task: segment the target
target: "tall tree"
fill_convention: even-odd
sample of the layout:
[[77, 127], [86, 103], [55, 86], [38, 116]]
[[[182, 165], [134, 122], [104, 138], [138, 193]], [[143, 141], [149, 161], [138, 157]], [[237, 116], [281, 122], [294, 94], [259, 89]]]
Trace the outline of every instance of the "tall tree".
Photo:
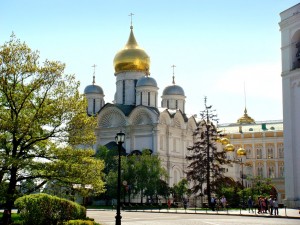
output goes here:
[[5, 188], [5, 204], [10, 211], [17, 194], [16, 186], [20, 183], [31, 180], [40, 186], [53, 179], [70, 184], [92, 184], [96, 192], [103, 191], [102, 173], [103, 167], [102, 161], [92, 158], [93, 151], [75, 150], [71, 147], [79, 144], [92, 145], [95, 139], [93, 128], [95, 124], [95, 118], [86, 116], [86, 103], [84, 97], [78, 93], [79, 84], [73, 75], [64, 75], [65, 65], [58, 61], [45, 60], [44, 65], [39, 65], [39, 53], [30, 49], [25, 43], [21, 43], [13, 34], [9, 41], [0, 46], [0, 174], [0, 185]]
[[218, 121], [214, 112], [211, 108], [213, 106], [208, 106], [205, 98], [205, 110], [200, 113], [201, 117], [201, 120], [193, 134], [194, 138], [193, 146], [188, 147], [189, 154], [185, 157], [189, 162], [187, 169], [187, 179], [192, 182], [192, 193], [201, 196], [203, 192], [204, 184], [206, 185], [206, 193], [208, 198], [208, 202], [210, 206], [211, 192], [215, 190], [217, 185], [224, 177], [223, 173], [225, 173], [221, 166], [230, 162], [226, 158], [226, 153], [223, 151], [217, 151], [217, 141], [222, 135], [217, 129], [216, 125], [213, 123]]

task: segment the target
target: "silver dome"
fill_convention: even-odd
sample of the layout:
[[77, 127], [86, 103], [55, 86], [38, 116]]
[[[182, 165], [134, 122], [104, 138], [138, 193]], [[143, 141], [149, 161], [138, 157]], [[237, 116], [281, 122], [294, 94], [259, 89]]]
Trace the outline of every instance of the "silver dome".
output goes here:
[[163, 94], [164, 95], [181, 95], [185, 96], [185, 94], [183, 88], [177, 85], [172, 85], [168, 86], [164, 89]]
[[136, 86], [138, 87], [141, 86], [152, 86], [157, 87], [157, 83], [155, 79], [151, 77], [147, 76], [140, 78], [137, 82]]
[[85, 86], [87, 87], [84, 89], [84, 94], [102, 94], [102, 95], [104, 94], [103, 90], [100, 86], [92, 84], [92, 85]]

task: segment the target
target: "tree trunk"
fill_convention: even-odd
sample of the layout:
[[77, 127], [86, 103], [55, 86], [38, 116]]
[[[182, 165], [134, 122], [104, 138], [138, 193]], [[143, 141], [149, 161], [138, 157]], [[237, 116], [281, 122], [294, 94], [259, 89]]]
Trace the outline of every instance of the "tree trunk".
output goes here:
[[4, 225], [12, 223], [11, 222], [11, 211], [13, 207], [15, 198], [14, 196], [15, 194], [16, 185], [17, 169], [16, 167], [12, 167], [12, 168], [10, 171], [11, 173], [9, 185], [6, 196], [5, 210], [2, 219], [2, 221]]

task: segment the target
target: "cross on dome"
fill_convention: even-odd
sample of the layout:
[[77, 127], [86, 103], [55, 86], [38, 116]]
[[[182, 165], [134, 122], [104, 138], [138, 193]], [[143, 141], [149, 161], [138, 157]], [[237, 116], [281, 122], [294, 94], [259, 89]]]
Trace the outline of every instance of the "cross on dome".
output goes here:
[[174, 71], [176, 66], [174, 65], [170, 66], [173, 68], [173, 73], [172, 80], [172, 84], [175, 84], [175, 80]]
[[131, 21], [130, 25], [131, 23], [130, 29], [133, 29], [132, 20], [132, 16], [135, 14], [131, 13], [128, 15], [131, 17]]
[[93, 75], [93, 81], [92, 83], [94, 86], [95, 82], [95, 69], [97, 65], [95, 65], [95, 64], [91, 66], [94, 68]]

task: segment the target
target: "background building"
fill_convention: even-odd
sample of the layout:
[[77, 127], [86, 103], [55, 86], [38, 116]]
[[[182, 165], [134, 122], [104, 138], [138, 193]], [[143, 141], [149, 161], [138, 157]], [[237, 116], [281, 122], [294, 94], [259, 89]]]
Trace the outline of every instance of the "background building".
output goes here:
[[[227, 155], [233, 159], [239, 159], [238, 152], [239, 149], [244, 149], [246, 154], [243, 160], [243, 174], [240, 162], [233, 164], [233, 167], [228, 167], [228, 171], [226, 175], [241, 183], [243, 182], [245, 187], [251, 187], [252, 183], [250, 179], [255, 177], [270, 178], [274, 186], [274, 191], [280, 202], [285, 198], [284, 175], [284, 157], [283, 134], [283, 121], [261, 121], [257, 122], [248, 115], [245, 108], [244, 115], [238, 119], [236, 123], [224, 124], [219, 125], [219, 129], [223, 131], [228, 136], [226, 136], [235, 149], [227, 149]], [[241, 180], [243, 175], [243, 181]]]

